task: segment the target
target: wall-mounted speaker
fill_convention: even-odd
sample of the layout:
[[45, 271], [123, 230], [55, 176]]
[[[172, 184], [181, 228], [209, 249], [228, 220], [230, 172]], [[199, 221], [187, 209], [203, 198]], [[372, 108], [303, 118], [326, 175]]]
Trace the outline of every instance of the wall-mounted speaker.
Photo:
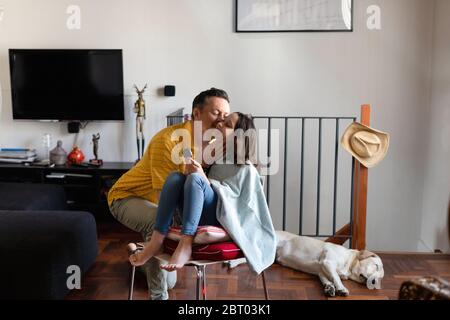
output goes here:
[[81, 125], [80, 122], [69, 122], [68, 125], [68, 132], [71, 133], [79, 133]]
[[164, 88], [164, 96], [175, 96], [176, 89], [174, 85], [166, 85]]

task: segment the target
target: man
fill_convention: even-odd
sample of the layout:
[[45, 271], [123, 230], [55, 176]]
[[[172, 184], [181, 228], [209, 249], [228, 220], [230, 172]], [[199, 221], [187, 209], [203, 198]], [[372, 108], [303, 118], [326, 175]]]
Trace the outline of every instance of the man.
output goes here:
[[[140, 161], [117, 181], [108, 194], [108, 202], [112, 215], [120, 222], [129, 228], [141, 233], [145, 241], [149, 240], [152, 234], [157, 212], [157, 205], [159, 201], [159, 196], [164, 183], [169, 174], [174, 171], [184, 172], [184, 165], [175, 163], [172, 159], [172, 151], [179, 141], [172, 141], [172, 134], [176, 130], [183, 129], [189, 132], [191, 139], [191, 150], [195, 155], [195, 151], [202, 148], [195, 145], [193, 133], [194, 129], [194, 121], [201, 121], [202, 135], [205, 131], [216, 126], [220, 122], [230, 113], [229, 99], [226, 91], [214, 88], [200, 93], [194, 98], [192, 109], [192, 120], [166, 128], [157, 133], [152, 139], [144, 155]], [[158, 260], [152, 258], [144, 266], [151, 299], [156, 300], [163, 300], [168, 299], [167, 288], [173, 288], [176, 282], [176, 272], [169, 273], [160, 269]], [[203, 147], [208, 142], [203, 142]]]

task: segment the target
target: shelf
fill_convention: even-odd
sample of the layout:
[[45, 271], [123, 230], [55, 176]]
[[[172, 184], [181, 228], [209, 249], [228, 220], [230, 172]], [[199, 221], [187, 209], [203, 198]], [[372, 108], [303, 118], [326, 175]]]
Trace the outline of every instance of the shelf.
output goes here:
[[[118, 179], [134, 165], [134, 163], [128, 162], [105, 162], [103, 166], [99, 167], [75, 167], [71, 166], [55, 167], [51, 168], [31, 165], [27, 166], [19, 164], [0, 163], [0, 182], [7, 182], [32, 183], [39, 183], [60, 185], [65, 189], [67, 200], [71, 202], [68, 207], [72, 210], [85, 211], [91, 212], [96, 218], [101, 217], [111, 217], [104, 192], [105, 188], [109, 189], [111, 183]], [[66, 174], [65, 178], [47, 178], [48, 175], [57, 173]], [[84, 176], [77, 176], [79, 174]]]

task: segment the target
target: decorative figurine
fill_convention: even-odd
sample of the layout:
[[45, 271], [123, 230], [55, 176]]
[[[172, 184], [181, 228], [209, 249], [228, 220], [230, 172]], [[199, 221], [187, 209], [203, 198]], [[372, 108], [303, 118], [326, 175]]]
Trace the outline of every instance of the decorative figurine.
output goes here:
[[69, 154], [67, 159], [70, 164], [74, 164], [79, 165], [83, 162], [84, 158], [85, 158], [83, 152], [77, 147], [79, 146], [74, 146], [72, 150]]
[[103, 164], [103, 160], [99, 159], [98, 158], [98, 142], [99, 144], [100, 135], [98, 132], [97, 134], [93, 134], [92, 139], [93, 147], [93, 151], [95, 159], [91, 159], [90, 158], [89, 163], [95, 166], [100, 166]]
[[67, 153], [62, 147], [62, 141], [60, 140], [57, 141], [57, 146], [52, 150], [50, 152], [50, 162], [51, 164], [55, 164], [57, 166], [61, 166], [66, 164], [67, 160]]
[[144, 121], [146, 118], [145, 101], [143, 98], [143, 94], [147, 87], [147, 83], [141, 91], [135, 84], [134, 87], [138, 95], [138, 99], [135, 103], [133, 111], [136, 113], [136, 132], [137, 142], [138, 160], [140, 160], [144, 152], [145, 145], [144, 128]]

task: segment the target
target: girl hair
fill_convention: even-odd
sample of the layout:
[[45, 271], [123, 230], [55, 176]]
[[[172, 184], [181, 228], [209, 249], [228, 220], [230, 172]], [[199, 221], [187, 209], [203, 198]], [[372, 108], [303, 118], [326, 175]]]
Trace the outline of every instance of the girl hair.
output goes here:
[[[244, 148], [245, 152], [244, 157], [245, 163], [251, 161], [253, 165], [257, 166], [256, 160], [252, 162], [256, 156], [256, 128], [252, 116], [248, 114], [244, 114], [240, 112], [236, 112], [238, 116], [238, 120], [235, 126], [234, 131], [241, 130], [243, 131], [244, 144]], [[238, 152], [240, 152], [239, 148], [236, 148], [236, 142], [235, 147], [234, 162], [238, 165]], [[253, 132], [250, 132], [250, 137], [248, 134], [248, 130], [253, 130]], [[238, 136], [235, 138], [238, 139], [242, 137]]]

